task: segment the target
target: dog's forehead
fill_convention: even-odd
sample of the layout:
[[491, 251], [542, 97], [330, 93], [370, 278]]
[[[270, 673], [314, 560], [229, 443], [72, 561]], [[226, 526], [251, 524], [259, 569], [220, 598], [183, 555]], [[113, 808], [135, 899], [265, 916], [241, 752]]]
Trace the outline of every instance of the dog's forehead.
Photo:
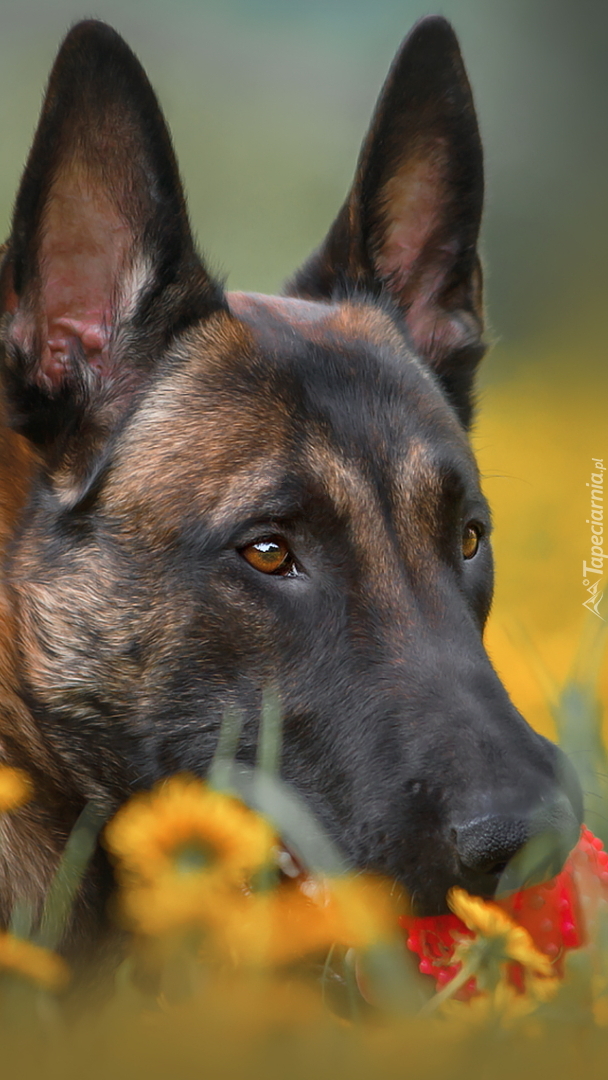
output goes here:
[[353, 341], [385, 346], [392, 344], [396, 347], [402, 346], [402, 340], [390, 316], [376, 305], [371, 304], [339, 301], [331, 302], [312, 301], [299, 298], [240, 292], [227, 293], [227, 298], [230, 310], [250, 328], [261, 347], [265, 345], [276, 346], [277, 337], [294, 339], [299, 337], [312, 343], [334, 345], [339, 342], [345, 346]]
[[[382, 452], [399, 474], [405, 461], [428, 477], [438, 466], [443, 452], [459, 459], [464, 470], [476, 466], [464, 431], [427, 365], [416, 357], [403, 330], [387, 310], [370, 300], [311, 301], [299, 298], [236, 292], [228, 294], [230, 310], [250, 332], [258, 360], [283, 371], [297, 387], [297, 402], [302, 422], [310, 430], [320, 420], [325, 438], [344, 454], [359, 449], [369, 460]], [[287, 405], [292, 424], [297, 424], [297, 414]]]
[[142, 491], [150, 502], [156, 492], [166, 511], [183, 512], [184, 501], [209, 513], [213, 507], [226, 506], [226, 516], [268, 499], [288, 475], [293, 482], [312, 476], [343, 511], [356, 497], [370, 496], [379, 483], [405, 493], [416, 488], [439, 492], [446, 459], [476, 482], [476, 468], [465, 434], [432, 375], [413, 354], [389, 314], [373, 303], [351, 302], [325, 303], [256, 294], [230, 293], [228, 311], [198, 325], [179, 345], [179, 363], [155, 383], [120, 439], [108, 489], [111, 500], [140, 503]]

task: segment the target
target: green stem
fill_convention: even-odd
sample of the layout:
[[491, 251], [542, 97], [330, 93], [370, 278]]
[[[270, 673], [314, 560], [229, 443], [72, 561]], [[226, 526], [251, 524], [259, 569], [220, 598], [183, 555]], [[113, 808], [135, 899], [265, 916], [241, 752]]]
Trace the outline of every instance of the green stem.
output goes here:
[[459, 973], [424, 1005], [418, 1015], [422, 1017], [430, 1015], [436, 1011], [445, 1001], [453, 998], [458, 991], [463, 987], [476, 972], [479, 966], [476, 962], [470, 961], [463, 965]]
[[321, 977], [321, 991], [323, 1004], [327, 1006], [327, 995], [326, 986], [331, 966], [332, 961], [336, 947], [336, 943], [333, 943], [328, 952], [324, 965]]
[[280, 765], [282, 734], [282, 721], [281, 706], [279, 696], [274, 688], [266, 688], [263, 694], [257, 757], [257, 767], [260, 771], [269, 776], [278, 776], [280, 772]]
[[220, 727], [217, 747], [208, 772], [207, 778], [209, 785], [219, 791], [226, 791], [230, 789], [230, 773], [238, 747], [242, 728], [243, 718], [241, 710], [229, 706], [224, 713]]

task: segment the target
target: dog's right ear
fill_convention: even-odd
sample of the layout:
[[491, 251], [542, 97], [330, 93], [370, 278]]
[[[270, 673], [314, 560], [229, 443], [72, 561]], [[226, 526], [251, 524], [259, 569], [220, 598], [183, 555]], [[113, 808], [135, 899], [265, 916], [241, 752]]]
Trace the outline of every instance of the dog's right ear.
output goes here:
[[14, 425], [41, 449], [52, 469], [66, 469], [66, 458], [85, 465], [152, 374], [166, 345], [178, 331], [224, 307], [223, 290], [212, 281], [195, 250], [170, 136], [153, 91], [138, 60], [117, 33], [103, 23], [88, 21], [76, 25], [65, 39], [52, 70], [40, 121], [16, 201], [11, 235], [0, 272], [4, 376]]
[[444, 18], [433, 16], [421, 20], [403, 42], [383, 87], [369, 131], [362, 148], [352, 188], [324, 243], [310, 258], [286, 287], [288, 294], [316, 300], [344, 297], [354, 292], [389, 299], [402, 316], [418, 356], [434, 371], [464, 424], [470, 423], [473, 375], [484, 350], [481, 274], [477, 248], [483, 197], [482, 150], [471, 91], [454, 31]]

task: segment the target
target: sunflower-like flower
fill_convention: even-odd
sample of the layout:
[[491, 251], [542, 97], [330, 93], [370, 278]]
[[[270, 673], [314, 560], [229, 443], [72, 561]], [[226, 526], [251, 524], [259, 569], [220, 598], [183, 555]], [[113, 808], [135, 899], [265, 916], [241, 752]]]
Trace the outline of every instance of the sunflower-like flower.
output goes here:
[[[218, 885], [244, 886], [254, 873], [269, 863], [276, 840], [275, 833], [266, 821], [236, 799], [212, 789], [202, 781], [190, 776], [175, 776], [159, 784], [151, 792], [134, 797], [120, 810], [105, 830], [104, 843], [117, 863], [119, 875], [124, 882], [135, 886], [161, 884], [171, 879], [203, 877], [207, 888], [212, 880]], [[195, 893], [194, 885], [185, 891]]]
[[554, 975], [551, 959], [535, 948], [531, 936], [525, 928], [516, 924], [498, 905], [470, 895], [463, 889], [453, 887], [448, 894], [448, 903], [451, 909], [465, 924], [473, 932], [487, 939], [496, 939], [505, 960], [509, 959], [518, 962], [528, 972], [548, 978]]
[[31, 799], [33, 791], [32, 783], [26, 773], [21, 770], [8, 766], [0, 766], [0, 813], [5, 813], [19, 808]]
[[280, 964], [327, 948], [336, 943], [361, 949], [392, 937], [402, 902], [393, 885], [371, 877], [307, 878], [280, 882], [278, 876], [278, 842], [275, 833], [265, 820], [234, 798], [215, 791], [198, 779], [181, 776], [165, 781], [148, 794], [134, 797], [107, 826], [103, 841], [116, 863], [120, 882], [119, 911], [126, 926], [149, 938], [165, 938], [188, 931], [199, 932], [206, 953], [237, 964], [254, 965]]
[[21, 976], [48, 990], [61, 990], [69, 980], [70, 974], [68, 966], [62, 958], [52, 951], [15, 937], [9, 933], [0, 933], [0, 971]]
[[152, 881], [124, 883], [119, 897], [119, 913], [124, 923], [131, 929], [148, 937], [158, 937], [189, 929], [197, 929], [212, 937], [217, 945], [218, 928], [239, 918], [249, 900], [248, 895], [241, 889], [222, 881], [218, 874], [178, 874], [169, 872], [158, 876]]
[[282, 882], [269, 890], [238, 889], [204, 874], [177, 876], [171, 873], [157, 877], [155, 881], [126, 885], [121, 891], [121, 914], [128, 926], [149, 937], [161, 937], [186, 930], [200, 930], [207, 953], [226, 959], [237, 965], [279, 965], [319, 952], [325, 952], [334, 944], [361, 949], [392, 939], [400, 902], [391, 882], [363, 876], [332, 879], [308, 878]]

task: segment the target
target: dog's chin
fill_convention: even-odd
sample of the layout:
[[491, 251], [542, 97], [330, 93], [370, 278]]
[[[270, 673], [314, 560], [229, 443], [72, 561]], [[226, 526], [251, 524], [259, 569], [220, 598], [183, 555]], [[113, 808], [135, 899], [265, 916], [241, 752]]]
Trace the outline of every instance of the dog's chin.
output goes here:
[[407, 891], [410, 902], [410, 912], [414, 917], [425, 918], [447, 915], [450, 911], [447, 900], [447, 896], [452, 885], [447, 882], [442, 885], [438, 885], [434, 888], [430, 888], [423, 891], [419, 889]]
[[395, 875], [409, 899], [410, 911], [416, 917], [432, 917], [450, 914], [448, 899], [450, 891], [454, 888], [463, 889], [468, 893], [486, 900], [493, 900], [500, 887], [507, 865], [497, 867], [493, 872], [474, 871], [462, 865], [456, 855], [445, 848], [437, 852], [437, 856], [430, 865], [424, 866], [421, 859], [415, 867], [410, 865], [404, 873]]
[[465, 874], [442, 882], [425, 890], [409, 890], [412, 914], [418, 917], [431, 917], [449, 914], [450, 910], [447, 899], [450, 889], [457, 887], [463, 889], [469, 894], [488, 901], [503, 899], [519, 891], [545, 884], [555, 878], [562, 870], [574, 846], [565, 841], [560, 849], [553, 852], [553, 857], [528, 870], [524, 878], [518, 872], [518, 860], [517, 856], [494, 873], [477, 875]]

